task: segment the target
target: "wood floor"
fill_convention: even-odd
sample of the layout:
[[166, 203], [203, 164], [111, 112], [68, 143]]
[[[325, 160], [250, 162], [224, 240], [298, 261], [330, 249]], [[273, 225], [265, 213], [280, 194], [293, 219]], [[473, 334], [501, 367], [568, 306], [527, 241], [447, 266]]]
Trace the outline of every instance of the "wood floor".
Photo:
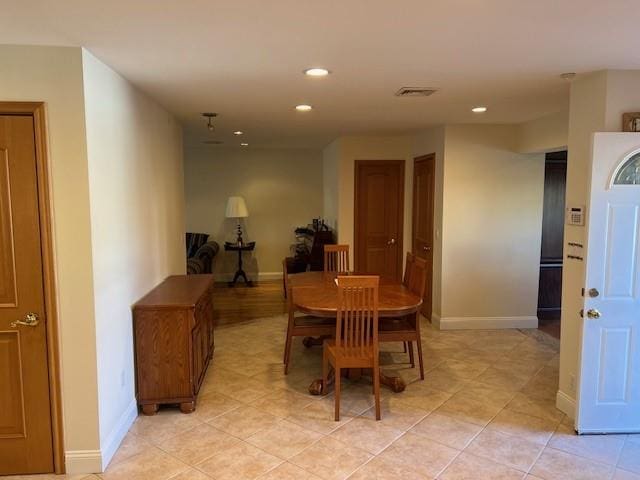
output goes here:
[[540, 319], [538, 329], [554, 337], [555, 338], [560, 339], [560, 335], [561, 325], [559, 318], [555, 319]]
[[233, 287], [228, 287], [227, 283], [215, 283], [213, 300], [214, 304], [214, 320], [217, 325], [225, 325], [243, 322], [257, 318], [268, 317], [282, 314], [286, 312], [286, 301], [283, 295], [283, 287], [281, 280], [254, 282], [254, 287], [248, 287], [243, 284]]

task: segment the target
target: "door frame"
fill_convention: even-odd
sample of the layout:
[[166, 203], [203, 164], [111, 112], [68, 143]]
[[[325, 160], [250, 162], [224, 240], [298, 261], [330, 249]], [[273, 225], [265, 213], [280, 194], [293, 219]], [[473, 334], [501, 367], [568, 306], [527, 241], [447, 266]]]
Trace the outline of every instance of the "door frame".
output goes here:
[[44, 102], [12, 102], [0, 101], [0, 115], [24, 115], [33, 117], [37, 183], [40, 233], [43, 267], [43, 285], [45, 306], [47, 353], [49, 380], [51, 422], [52, 428], [52, 441], [54, 461], [54, 474], [65, 474], [62, 405], [60, 370], [59, 322], [58, 315], [57, 288], [56, 283], [52, 226], [52, 209], [50, 187], [50, 167], [47, 136], [46, 109]]
[[412, 216], [411, 245], [410, 250], [414, 255], [416, 254], [415, 247], [416, 217], [416, 210], [417, 195], [415, 179], [416, 164], [424, 162], [433, 161], [433, 175], [432, 182], [430, 186], [433, 196], [433, 206], [431, 214], [432, 225], [431, 228], [432, 233], [431, 262], [431, 268], [429, 272], [430, 278], [430, 283], [431, 291], [429, 292], [430, 300], [430, 310], [427, 317], [421, 308], [421, 313], [432, 323], [433, 311], [433, 269], [435, 249], [435, 214], [436, 204], [435, 199], [436, 179], [435, 175], [436, 171], [436, 152], [423, 155], [414, 158], [413, 166], [412, 189]]
[[401, 179], [399, 192], [398, 217], [398, 242], [400, 254], [397, 260], [397, 267], [401, 279], [403, 270], [404, 244], [404, 210], [405, 180], [405, 160], [354, 160], [354, 235], [353, 239], [354, 245], [354, 270], [358, 271], [360, 257], [358, 249], [359, 231], [358, 227], [360, 218], [358, 206], [359, 195], [358, 172], [360, 167], [372, 165], [390, 165], [399, 166]]

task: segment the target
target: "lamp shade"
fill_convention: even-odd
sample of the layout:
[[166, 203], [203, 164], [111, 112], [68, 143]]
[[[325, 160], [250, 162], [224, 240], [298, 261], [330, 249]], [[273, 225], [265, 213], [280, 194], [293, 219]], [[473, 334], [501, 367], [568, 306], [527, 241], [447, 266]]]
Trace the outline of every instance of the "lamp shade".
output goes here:
[[226, 207], [226, 211], [225, 216], [228, 218], [243, 218], [249, 216], [247, 207], [244, 198], [240, 196], [232, 196], [228, 198]]

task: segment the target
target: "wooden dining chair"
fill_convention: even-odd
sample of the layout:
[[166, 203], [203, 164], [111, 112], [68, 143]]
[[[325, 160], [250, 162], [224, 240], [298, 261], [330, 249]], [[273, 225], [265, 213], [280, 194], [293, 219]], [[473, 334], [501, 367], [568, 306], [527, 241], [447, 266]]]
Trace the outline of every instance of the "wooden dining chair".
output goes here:
[[[414, 256], [411, 252], [407, 252], [406, 256], [405, 267], [403, 278], [403, 285], [407, 287], [409, 286], [411, 273], [413, 264]], [[408, 353], [408, 342], [403, 342], [403, 349], [404, 353]]]
[[[409, 359], [413, 369], [415, 364], [413, 342], [416, 342], [418, 353], [418, 359], [421, 379], [424, 379], [424, 369], [420, 327], [420, 322], [419, 312], [400, 318], [385, 318], [380, 322], [379, 333], [379, 342], [404, 342], [408, 347]], [[425, 293], [427, 274], [427, 263], [424, 259], [408, 254], [407, 257], [407, 268], [405, 272], [405, 286], [413, 293], [422, 299]]]
[[344, 273], [349, 272], [349, 245], [335, 245], [329, 244], [324, 246], [324, 271], [329, 272]]
[[406, 257], [405, 265], [405, 269], [403, 277], [403, 285], [408, 286], [410, 282], [410, 276], [413, 263], [415, 257], [411, 252], [407, 252]]
[[291, 361], [291, 350], [294, 337], [333, 337], [335, 330], [335, 318], [328, 318], [318, 317], [302, 314], [296, 310], [294, 299], [298, 290], [310, 287], [289, 287], [289, 280], [285, 280], [286, 290], [287, 288], [288, 322], [283, 359], [285, 376], [288, 373]]
[[[335, 340], [326, 340], [323, 345], [323, 386], [327, 385], [329, 369], [329, 364], [333, 366], [335, 373], [335, 420], [339, 422], [340, 410], [341, 370], [345, 368], [372, 368], [373, 390], [375, 400], [376, 420], [380, 420], [381, 416], [380, 407], [380, 381], [378, 335], [378, 326], [379, 276], [337, 276], [338, 294], [338, 305], [335, 332]], [[327, 393], [328, 388], [323, 388], [323, 394]]]

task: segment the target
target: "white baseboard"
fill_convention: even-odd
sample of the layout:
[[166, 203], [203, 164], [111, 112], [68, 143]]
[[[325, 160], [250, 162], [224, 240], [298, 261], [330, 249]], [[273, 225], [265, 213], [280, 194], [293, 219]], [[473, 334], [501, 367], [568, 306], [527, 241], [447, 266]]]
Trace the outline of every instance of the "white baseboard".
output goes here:
[[138, 415], [137, 401], [134, 398], [118, 421], [101, 446], [102, 458], [102, 469], [105, 470], [112, 459], [127, 433]]
[[101, 450], [89, 450], [67, 451], [65, 454], [65, 463], [66, 473], [70, 475], [83, 474], [96, 474], [104, 471], [112, 459], [128, 431], [138, 415], [137, 404], [134, 398], [115, 426], [104, 441]]
[[100, 450], [77, 450], [75, 451], [65, 451], [65, 465], [66, 473], [70, 475], [81, 474], [102, 473], [102, 455]]
[[535, 316], [519, 316], [517, 317], [438, 317], [437, 325], [434, 317], [434, 322], [440, 330], [483, 329], [509, 329], [538, 328], [538, 318]]
[[569, 418], [574, 419], [576, 418], [576, 400], [571, 397], [562, 391], [558, 390], [556, 397], [556, 408], [557, 408], [568, 416]]
[[[259, 272], [257, 275], [257, 281], [266, 280], [280, 280], [283, 276], [282, 272], [278, 271], [279, 272]], [[233, 273], [214, 273], [215, 281], [224, 282], [228, 282], [232, 281], [235, 274]], [[256, 274], [247, 272], [247, 276], [252, 280], [256, 280]], [[242, 282], [242, 280], [239, 281]]]
[[437, 329], [441, 329], [441, 319], [440, 315], [434, 312], [432, 312], [431, 318], [431, 322], [433, 326]]

